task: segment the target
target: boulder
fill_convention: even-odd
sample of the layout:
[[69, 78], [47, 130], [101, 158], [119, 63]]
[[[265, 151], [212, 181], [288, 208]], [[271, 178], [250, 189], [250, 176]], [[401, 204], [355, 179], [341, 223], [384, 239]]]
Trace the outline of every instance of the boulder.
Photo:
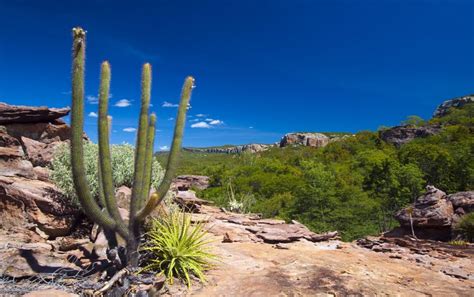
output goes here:
[[435, 135], [441, 132], [441, 126], [437, 125], [432, 125], [417, 127], [408, 125], [406, 126], [398, 126], [384, 130], [380, 131], [379, 134], [380, 138], [388, 143], [393, 144], [398, 147], [399, 147], [417, 138], [422, 138], [430, 136]]
[[464, 214], [466, 213], [473, 212], [474, 210], [474, 191], [468, 191], [466, 192], [459, 192], [454, 194], [448, 195], [446, 199], [451, 202], [456, 213], [460, 213]]
[[9, 105], [5, 103], [0, 102], [0, 124], [27, 123], [49, 122], [54, 120], [65, 116], [69, 114], [71, 108], [53, 108], [41, 107], [21, 106]]
[[44, 143], [22, 136], [21, 139], [23, 145], [29, 161], [35, 166], [41, 166], [45, 167], [51, 164], [51, 162], [54, 156], [54, 152], [61, 143], [60, 141], [48, 143]]
[[[71, 128], [67, 124], [60, 122], [59, 123], [55, 122], [52, 123], [48, 122], [42, 123], [23, 123], [9, 124], [5, 125], [8, 134], [16, 138], [26, 137], [41, 142], [46, 143], [69, 140], [71, 136]], [[88, 138], [85, 136], [86, 140]]]
[[445, 101], [437, 107], [433, 115], [433, 117], [442, 117], [446, 115], [449, 111], [451, 108], [456, 107], [461, 107], [469, 103], [474, 103], [474, 95], [469, 95], [467, 96], [459, 97]]
[[173, 180], [171, 188], [177, 189], [180, 191], [186, 191], [193, 188], [196, 188], [200, 190], [203, 190], [209, 187], [210, 179], [208, 176], [190, 175], [180, 175]]
[[452, 222], [452, 217], [454, 213], [452, 204], [447, 200], [445, 198], [446, 194], [442, 191], [431, 186], [428, 186], [426, 193], [417, 199], [414, 207], [400, 210], [395, 217], [403, 227], [410, 227], [410, 213], [413, 223], [413, 225], [417, 227], [438, 228], [450, 227]]
[[327, 145], [330, 141], [329, 137], [321, 133], [289, 133], [284, 135], [280, 142], [279, 146], [284, 147], [294, 145], [298, 145], [316, 147], [323, 147]]
[[22, 296], [25, 297], [42, 297], [46, 296], [51, 297], [79, 297], [79, 295], [61, 290], [55, 289], [46, 289], [42, 290], [39, 290], [30, 292]]
[[78, 209], [74, 208], [65, 198], [53, 184], [45, 181], [35, 180], [14, 176], [12, 177], [0, 176], [0, 211], [2, 218], [0, 221], [0, 227], [6, 230], [21, 227], [28, 227], [29, 223], [37, 225], [39, 229], [51, 237], [64, 236], [70, 233], [80, 213]]

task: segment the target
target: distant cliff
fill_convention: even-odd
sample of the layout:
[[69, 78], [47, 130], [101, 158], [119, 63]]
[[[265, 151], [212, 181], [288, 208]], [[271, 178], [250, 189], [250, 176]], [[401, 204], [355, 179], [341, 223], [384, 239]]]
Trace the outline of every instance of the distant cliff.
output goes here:
[[267, 150], [274, 145], [258, 144], [248, 144], [246, 145], [242, 145], [226, 147], [219, 147], [197, 148], [183, 148], [183, 150], [191, 152], [208, 153], [216, 153], [233, 154], [237, 154], [245, 152], [254, 153], [255, 153]]

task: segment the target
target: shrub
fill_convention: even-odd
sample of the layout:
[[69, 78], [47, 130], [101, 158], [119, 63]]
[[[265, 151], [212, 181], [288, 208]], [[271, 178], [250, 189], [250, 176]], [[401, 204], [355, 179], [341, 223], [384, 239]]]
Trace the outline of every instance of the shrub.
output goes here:
[[[55, 150], [55, 155], [52, 161], [51, 168], [51, 178], [56, 185], [62, 190], [65, 195], [74, 201], [78, 201], [74, 188], [72, 176], [72, 171], [70, 159], [70, 148], [68, 144], [63, 144]], [[126, 186], [131, 187], [133, 183], [134, 159], [134, 147], [128, 144], [111, 145], [113, 183], [115, 187]], [[88, 181], [89, 187], [93, 196], [98, 197], [98, 189], [99, 185], [98, 180], [98, 145], [88, 141], [84, 141], [84, 158], [86, 177]], [[152, 186], [157, 187], [164, 175], [164, 171], [158, 161], [154, 160], [152, 166], [153, 166], [152, 177]]]
[[213, 265], [209, 262], [217, 257], [206, 247], [210, 242], [204, 238], [207, 233], [204, 229], [204, 223], [199, 223], [191, 227], [191, 216], [178, 212], [173, 212], [160, 219], [153, 219], [151, 226], [151, 230], [147, 233], [147, 241], [143, 249], [145, 251], [151, 253], [149, 263], [141, 271], [158, 271], [158, 274], [163, 274], [172, 285], [175, 277], [181, 279], [190, 287], [191, 283], [191, 275], [196, 276], [200, 281], [205, 282], [204, 271], [208, 269]]
[[474, 242], [474, 212], [463, 216], [460, 221], [456, 226], [456, 230], [462, 237], [470, 242]]

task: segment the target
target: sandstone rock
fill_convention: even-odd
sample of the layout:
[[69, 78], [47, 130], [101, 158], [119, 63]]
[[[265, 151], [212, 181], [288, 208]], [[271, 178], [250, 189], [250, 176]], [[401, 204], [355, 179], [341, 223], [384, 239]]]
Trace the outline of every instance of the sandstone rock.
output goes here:
[[175, 197], [174, 198], [174, 202], [175, 202], [184, 210], [188, 212], [199, 212], [200, 206], [203, 205], [207, 205], [212, 204], [210, 201], [204, 200], [197, 197], [194, 191], [189, 190], [187, 191], [178, 191]]
[[44, 143], [22, 136], [21, 140], [25, 149], [27, 156], [30, 162], [35, 166], [41, 166], [45, 167], [49, 165], [54, 156], [55, 149], [62, 143], [60, 142], [52, 142], [48, 144]]
[[36, 175], [38, 180], [39, 180], [43, 181], [48, 182], [49, 180], [50, 173], [48, 168], [39, 166], [37, 166], [33, 168], [33, 171]]
[[465, 213], [474, 212], [474, 191], [468, 191], [466, 192], [459, 192], [454, 194], [448, 195], [446, 199], [451, 202], [455, 211], [459, 212], [461, 208], [464, 214]]
[[220, 147], [198, 148], [183, 148], [183, 150], [192, 152], [207, 153], [217, 153], [234, 154], [238, 154], [246, 152], [251, 153], [256, 153], [268, 150], [269, 148], [273, 146], [274, 145], [258, 144], [245, 144], [247, 145], [242, 145], [227, 147]]
[[[41, 142], [46, 143], [69, 140], [71, 135], [71, 131], [70, 127], [66, 124], [57, 124], [46, 122], [44, 123], [27, 123], [11, 124], [5, 125], [8, 134], [16, 138], [26, 137]], [[84, 136], [85, 139], [88, 139], [87, 136]]]
[[129, 188], [125, 186], [121, 186], [116, 190], [115, 195], [118, 207], [121, 208], [125, 209], [129, 209], [130, 205], [130, 201], [132, 194], [132, 190]]
[[69, 114], [70, 110], [69, 108], [53, 108], [41, 107], [21, 106], [9, 105], [5, 103], [0, 103], [0, 124], [19, 123], [27, 123], [48, 122], [65, 116]]
[[48, 182], [17, 177], [12, 177], [0, 176], [0, 212], [2, 215], [2, 220], [0, 220], [0, 227], [7, 230], [16, 227], [20, 227], [32, 223], [36, 224], [40, 230], [52, 237], [63, 236], [69, 234], [80, 212], [70, 205], [54, 185]]
[[461, 107], [469, 103], [474, 103], [474, 95], [469, 95], [467, 96], [459, 97], [445, 101], [437, 107], [433, 115], [435, 117], [441, 117], [447, 114], [450, 109], [454, 107]]
[[323, 134], [319, 133], [289, 133], [284, 135], [280, 142], [280, 147], [285, 147], [291, 145], [299, 145], [315, 147], [322, 147], [326, 146], [329, 142], [330, 138]]
[[[452, 222], [452, 217], [454, 213], [452, 204], [447, 200], [443, 198], [447, 195], [445, 193], [433, 187], [428, 186], [426, 193], [417, 199], [411, 215], [414, 226], [419, 227], [437, 228], [438, 227], [450, 227]], [[410, 227], [410, 208], [405, 208], [398, 212], [395, 217], [403, 227]]]
[[203, 190], [209, 187], [210, 178], [208, 176], [190, 175], [181, 175], [173, 179], [173, 180], [171, 188], [177, 189], [180, 191], [185, 191], [189, 190], [193, 188], [196, 188], [200, 190]]
[[441, 132], [441, 126], [433, 125], [418, 127], [410, 126], [398, 126], [384, 130], [380, 131], [379, 134], [381, 139], [398, 147], [411, 141], [416, 138], [422, 138], [430, 136], [435, 135]]

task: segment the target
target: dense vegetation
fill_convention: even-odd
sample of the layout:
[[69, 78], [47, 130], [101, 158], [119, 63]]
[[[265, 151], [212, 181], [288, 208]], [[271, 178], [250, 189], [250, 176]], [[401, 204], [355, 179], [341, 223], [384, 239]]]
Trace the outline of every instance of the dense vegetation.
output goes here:
[[[440, 134], [426, 138], [419, 138], [403, 146], [399, 149], [381, 140], [377, 132], [362, 131], [351, 137], [336, 141], [321, 149], [302, 147], [275, 148], [259, 154], [226, 155], [183, 152], [179, 174], [201, 174], [211, 176], [211, 187], [199, 193], [201, 197], [211, 200], [222, 206], [240, 204], [242, 210], [261, 213], [267, 217], [276, 217], [288, 220], [295, 219], [305, 224], [315, 231], [339, 230], [344, 240], [351, 240], [367, 234], [376, 234], [397, 226], [392, 215], [402, 207], [412, 202], [429, 183], [449, 193], [474, 189], [474, 104], [469, 104], [461, 109], [453, 109], [447, 116], [426, 122], [411, 116], [406, 123], [413, 125], [442, 124], [443, 128]], [[161, 153], [158, 157], [161, 163], [165, 161], [167, 155]]]

